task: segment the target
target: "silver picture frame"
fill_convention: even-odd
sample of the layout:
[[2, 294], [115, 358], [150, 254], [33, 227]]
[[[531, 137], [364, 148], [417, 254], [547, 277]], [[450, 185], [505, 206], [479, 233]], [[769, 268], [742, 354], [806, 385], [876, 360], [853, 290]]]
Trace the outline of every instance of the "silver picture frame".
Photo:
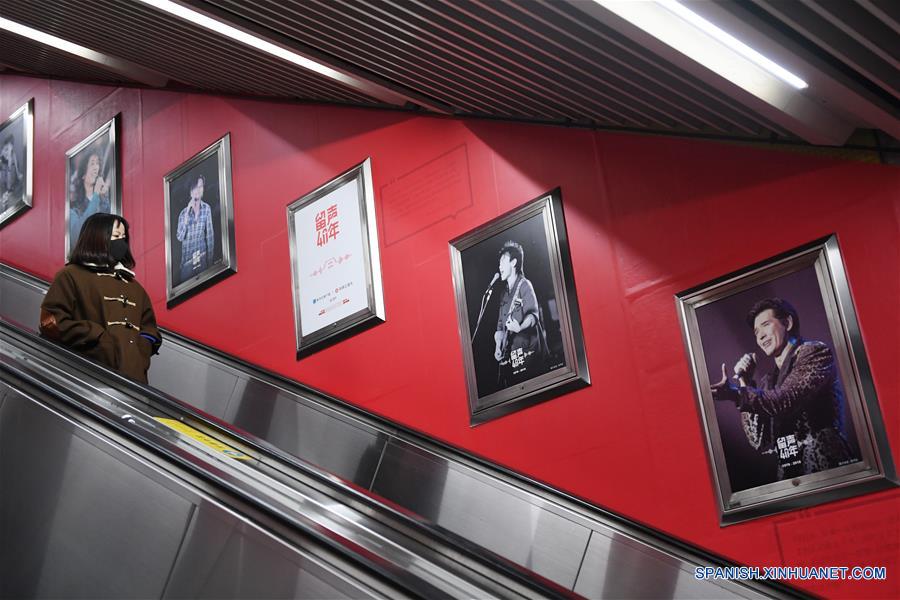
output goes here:
[[[66, 167], [65, 238], [64, 252], [67, 260], [80, 232], [81, 226], [87, 218], [93, 214], [100, 212], [122, 215], [121, 192], [121, 172], [119, 154], [120, 114], [117, 114], [76, 145], [66, 152]], [[87, 181], [88, 176], [92, 178], [94, 183]]]
[[370, 157], [288, 205], [287, 210], [296, 347], [296, 359], [302, 358], [386, 321], [373, 183]]
[[12, 113], [0, 126], [0, 229], [32, 207], [33, 191], [33, 169], [34, 123], [34, 99], [32, 98]]
[[[449, 242], [452, 273], [471, 425], [475, 426], [591, 384], [565, 223], [561, 191], [557, 188]], [[515, 333], [508, 329], [508, 320], [518, 318], [517, 325], [532, 324]], [[511, 260], [510, 243], [518, 246], [519, 258]], [[520, 347], [515, 349], [517, 338], [525, 338]]]
[[[892, 487], [898, 482], [836, 235], [829, 236], [676, 294], [676, 300], [722, 526]], [[765, 330], [767, 316], [782, 323], [788, 342], [780, 365], [773, 360], [778, 351]], [[816, 379], [804, 380], [801, 347], [818, 353]], [[758, 310], [772, 300], [786, 301], [797, 316], [795, 331], [793, 317]], [[745, 382], [739, 358], [750, 355], [757, 370], [769, 365], [769, 374], [749, 373]], [[739, 398], [752, 396], [772, 403], [748, 404]], [[729, 381], [730, 394], [718, 394], [724, 381]], [[750, 406], [767, 406], [760, 412]], [[791, 331], [798, 332], [795, 345]]]
[[230, 147], [230, 132], [226, 134], [164, 176], [166, 278], [167, 286], [167, 306], [171, 308], [237, 272], [234, 211], [232, 189], [232, 163]]

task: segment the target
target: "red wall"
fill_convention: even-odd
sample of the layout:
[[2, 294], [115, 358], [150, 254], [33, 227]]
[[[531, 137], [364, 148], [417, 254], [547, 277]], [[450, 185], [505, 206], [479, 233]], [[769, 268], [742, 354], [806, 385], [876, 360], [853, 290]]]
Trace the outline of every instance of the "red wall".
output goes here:
[[[36, 119], [34, 208], [0, 231], [0, 259], [48, 279], [63, 265], [65, 151], [118, 112], [123, 114], [122, 141], [125, 216], [130, 220], [139, 277], [153, 298], [160, 324], [639, 520], [742, 563], [761, 565], [888, 566], [888, 582], [804, 584], [812, 591], [840, 597], [900, 596], [900, 493], [890, 490], [720, 529], [692, 387], [672, 294], [829, 233], [838, 234], [896, 464], [900, 464], [900, 332], [899, 169], [707, 142], [490, 122], [416, 117], [405, 113], [271, 103], [0, 76], [0, 116], [34, 96]], [[475, 428], [469, 427], [448, 249], [450, 239], [556, 186], [561, 186], [593, 386]], [[371, 155], [381, 240], [387, 322], [309, 357], [295, 362], [286, 204]], [[230, 130], [232, 139], [238, 273], [169, 311], [165, 305], [163, 175]], [[405, 213], [388, 202], [414, 190], [426, 177], [443, 177], [452, 193], [419, 189], [418, 196], [435, 195], [435, 201]]]

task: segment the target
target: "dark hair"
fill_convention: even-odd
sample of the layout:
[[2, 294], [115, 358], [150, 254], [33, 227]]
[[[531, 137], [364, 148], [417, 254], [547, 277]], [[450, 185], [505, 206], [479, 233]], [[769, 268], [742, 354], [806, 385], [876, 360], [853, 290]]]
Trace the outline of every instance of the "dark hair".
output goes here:
[[[14, 153], [15, 149], [14, 138], [12, 132], [5, 137], [3, 141], [0, 145], [0, 150], [2, 150], [5, 146], [10, 145]], [[8, 163], [3, 157], [0, 157], [0, 160], [3, 160], [4, 163]], [[10, 163], [15, 159], [15, 156], [8, 162]]]
[[[79, 162], [76, 173], [76, 180], [83, 185], [83, 180], [86, 175], [91, 156], [97, 156], [98, 162], [100, 164], [102, 157], [99, 147], [88, 147], [88, 152], [85, 153]], [[100, 167], [102, 167], [101, 163]]]
[[[90, 263], [100, 265], [113, 265], [114, 261], [110, 255], [110, 240], [113, 228], [117, 221], [122, 223], [125, 229], [126, 239], [130, 239], [128, 222], [121, 216], [105, 213], [95, 213], [86, 219], [69, 257], [69, 263], [81, 264]], [[130, 248], [121, 262], [124, 266], [130, 269], [136, 266]]]
[[518, 243], [510, 240], [503, 244], [498, 255], [498, 259], [501, 258], [505, 254], [509, 255], [510, 260], [516, 260], [516, 270], [518, 274], [522, 274], [524, 267], [524, 251], [522, 246]]
[[189, 189], [191, 191], [196, 188], [200, 181], [202, 180], [204, 186], [205, 188], [206, 179], [204, 175], [201, 174], [194, 178], [191, 183]]
[[77, 205], [82, 212], [86, 207], [89, 201], [84, 190], [84, 180], [90, 160], [91, 156], [97, 156], [99, 163], [102, 158], [98, 148], [95, 146], [90, 146], [88, 151], [81, 156], [74, 174], [70, 182], [70, 192], [73, 203]]
[[754, 322], [756, 317], [765, 310], [771, 309], [775, 317], [781, 321], [783, 325], [787, 328], [787, 318], [790, 317], [792, 321], [792, 327], [788, 330], [790, 335], [799, 338], [800, 322], [798, 314], [796, 310], [791, 304], [786, 301], [776, 297], [764, 299], [755, 303], [748, 313], [746, 321], [751, 328], [754, 328]]

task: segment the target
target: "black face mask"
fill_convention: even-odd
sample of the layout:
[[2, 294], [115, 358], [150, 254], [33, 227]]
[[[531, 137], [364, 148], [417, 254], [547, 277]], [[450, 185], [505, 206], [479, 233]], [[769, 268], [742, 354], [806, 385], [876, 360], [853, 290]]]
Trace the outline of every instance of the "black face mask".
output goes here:
[[110, 241], [110, 255], [115, 262], [121, 262], [127, 255], [129, 251], [129, 245], [127, 239], [122, 238]]

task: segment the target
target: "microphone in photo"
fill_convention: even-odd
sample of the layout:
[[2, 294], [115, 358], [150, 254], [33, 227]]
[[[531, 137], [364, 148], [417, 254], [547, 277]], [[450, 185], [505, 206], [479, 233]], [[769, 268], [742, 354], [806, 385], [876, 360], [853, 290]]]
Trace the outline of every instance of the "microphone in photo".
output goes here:
[[740, 387], [747, 387], [751, 377], [752, 373], [757, 365], [756, 352], [744, 355], [734, 370], [734, 379], [738, 380]]
[[494, 284], [497, 282], [500, 277], [499, 273], [495, 273], [490, 283], [486, 289], [483, 295], [486, 299], [489, 299], [492, 293]]
[[500, 277], [500, 273], [495, 273], [489, 285], [483, 294], [481, 301], [481, 305], [476, 325], [471, 337], [472, 344], [475, 345], [476, 338], [483, 316], [491, 297], [493, 291], [493, 287]]

